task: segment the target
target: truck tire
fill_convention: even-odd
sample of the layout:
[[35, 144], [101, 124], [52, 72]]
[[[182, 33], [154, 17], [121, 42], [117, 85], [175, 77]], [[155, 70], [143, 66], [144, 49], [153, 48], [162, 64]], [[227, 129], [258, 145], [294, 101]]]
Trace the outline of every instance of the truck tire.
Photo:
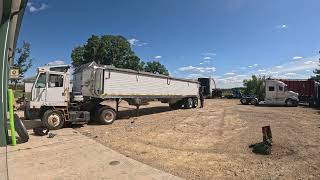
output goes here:
[[191, 109], [193, 106], [193, 99], [192, 98], [189, 98], [185, 99], [185, 101], [184, 108], [187, 109]]
[[193, 108], [196, 108], [198, 105], [198, 98], [194, 98], [193, 101]]
[[298, 102], [292, 99], [288, 99], [285, 101], [286, 105], [287, 106], [294, 107], [298, 106]]
[[23, 143], [28, 142], [29, 138], [29, 136], [28, 132], [23, 123], [17, 114], [14, 114], [14, 123], [15, 129], [20, 138], [21, 143]]
[[257, 99], [254, 98], [250, 100], [250, 104], [253, 105], [257, 105], [258, 103]]
[[98, 111], [97, 117], [97, 121], [102, 124], [107, 125], [112, 124], [116, 119], [116, 114], [115, 110], [109, 107], [101, 107]]
[[43, 114], [42, 121], [48, 129], [53, 130], [61, 129], [64, 125], [65, 121], [64, 117], [61, 111], [53, 110], [48, 110]]

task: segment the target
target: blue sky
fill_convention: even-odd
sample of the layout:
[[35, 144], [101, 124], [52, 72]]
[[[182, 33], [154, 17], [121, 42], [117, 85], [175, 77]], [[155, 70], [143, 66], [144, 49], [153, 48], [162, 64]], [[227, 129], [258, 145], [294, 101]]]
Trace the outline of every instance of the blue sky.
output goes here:
[[[243, 79], [249, 78], [253, 74], [258, 74], [270, 76], [277, 78], [308, 78], [318, 65], [320, 45], [320, 25], [319, 21], [320, 13], [320, 1], [316, 0], [272, 0], [268, 1], [246, 0], [98, 0], [85, 1], [73, 0], [64, 1], [59, 0], [34, 0], [29, 2], [24, 18], [19, 39], [19, 45], [24, 39], [32, 44], [32, 58], [34, 58], [34, 67], [40, 66], [50, 62], [71, 62], [70, 54], [74, 47], [83, 44], [91, 34], [104, 35], [102, 34], [122, 35], [128, 39], [137, 55], [144, 61], [157, 60], [166, 65], [172, 76], [189, 78], [204, 77], [215, 77], [219, 88], [241, 86]], [[33, 68], [26, 74], [29, 76], [35, 73]]]

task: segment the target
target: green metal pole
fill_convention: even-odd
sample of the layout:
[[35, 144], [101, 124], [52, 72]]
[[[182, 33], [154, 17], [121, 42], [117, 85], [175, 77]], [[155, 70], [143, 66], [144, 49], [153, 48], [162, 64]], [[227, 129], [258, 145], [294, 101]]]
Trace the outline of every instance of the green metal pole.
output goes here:
[[14, 95], [12, 89], [9, 89], [8, 92], [9, 109], [9, 116], [10, 128], [11, 132], [12, 144], [14, 147], [16, 144], [16, 136], [15, 132], [14, 119], [14, 114], [13, 107]]

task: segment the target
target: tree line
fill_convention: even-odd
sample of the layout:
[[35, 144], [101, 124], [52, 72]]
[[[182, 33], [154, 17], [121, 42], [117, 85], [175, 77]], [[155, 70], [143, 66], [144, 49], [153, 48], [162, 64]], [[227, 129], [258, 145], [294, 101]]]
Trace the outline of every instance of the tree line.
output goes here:
[[83, 64], [94, 61], [99, 64], [106, 65], [112, 65], [118, 68], [122, 68], [135, 70], [140, 71], [144, 71], [157, 74], [169, 75], [168, 71], [164, 65], [157, 61], [151, 61], [146, 63], [137, 56], [132, 49], [130, 44], [127, 39], [122, 36], [104, 35], [100, 36], [92, 35], [87, 41], [84, 45], [76, 47], [72, 50], [71, 57], [73, 66], [77, 67]]

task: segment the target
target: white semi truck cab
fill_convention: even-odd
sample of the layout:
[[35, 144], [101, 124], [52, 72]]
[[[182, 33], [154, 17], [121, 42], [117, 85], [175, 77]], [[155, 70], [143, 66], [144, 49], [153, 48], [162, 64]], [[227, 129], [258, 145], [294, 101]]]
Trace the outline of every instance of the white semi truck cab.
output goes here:
[[264, 84], [265, 84], [265, 96], [262, 100], [255, 97], [244, 97], [240, 99], [241, 104], [246, 104], [244, 105], [250, 104], [255, 105], [259, 104], [276, 105], [297, 106], [299, 102], [299, 97], [298, 99], [299, 94], [292, 91], [288, 91], [287, 85], [279, 80], [267, 79]]
[[[138, 71], [117, 68], [110, 66], [100, 65], [93, 62], [77, 67], [73, 74], [72, 83], [70, 83], [70, 65], [53, 65], [41, 67], [37, 69], [36, 81], [33, 85], [31, 99], [26, 101], [25, 118], [30, 119], [41, 119], [44, 125], [50, 129], [58, 129], [63, 127], [66, 122], [74, 124], [82, 124], [92, 120], [96, 121], [102, 124], [112, 124], [115, 120], [120, 100], [128, 101], [129, 105], [133, 105], [137, 107], [137, 114], [140, 105], [145, 105], [148, 101], [152, 101], [156, 99], [164, 103], [168, 103], [172, 109], [186, 108], [184, 109], [194, 108], [198, 106], [199, 86], [198, 81], [184, 79]], [[102, 101], [111, 100], [116, 101], [116, 109], [109, 106], [102, 105]]]

